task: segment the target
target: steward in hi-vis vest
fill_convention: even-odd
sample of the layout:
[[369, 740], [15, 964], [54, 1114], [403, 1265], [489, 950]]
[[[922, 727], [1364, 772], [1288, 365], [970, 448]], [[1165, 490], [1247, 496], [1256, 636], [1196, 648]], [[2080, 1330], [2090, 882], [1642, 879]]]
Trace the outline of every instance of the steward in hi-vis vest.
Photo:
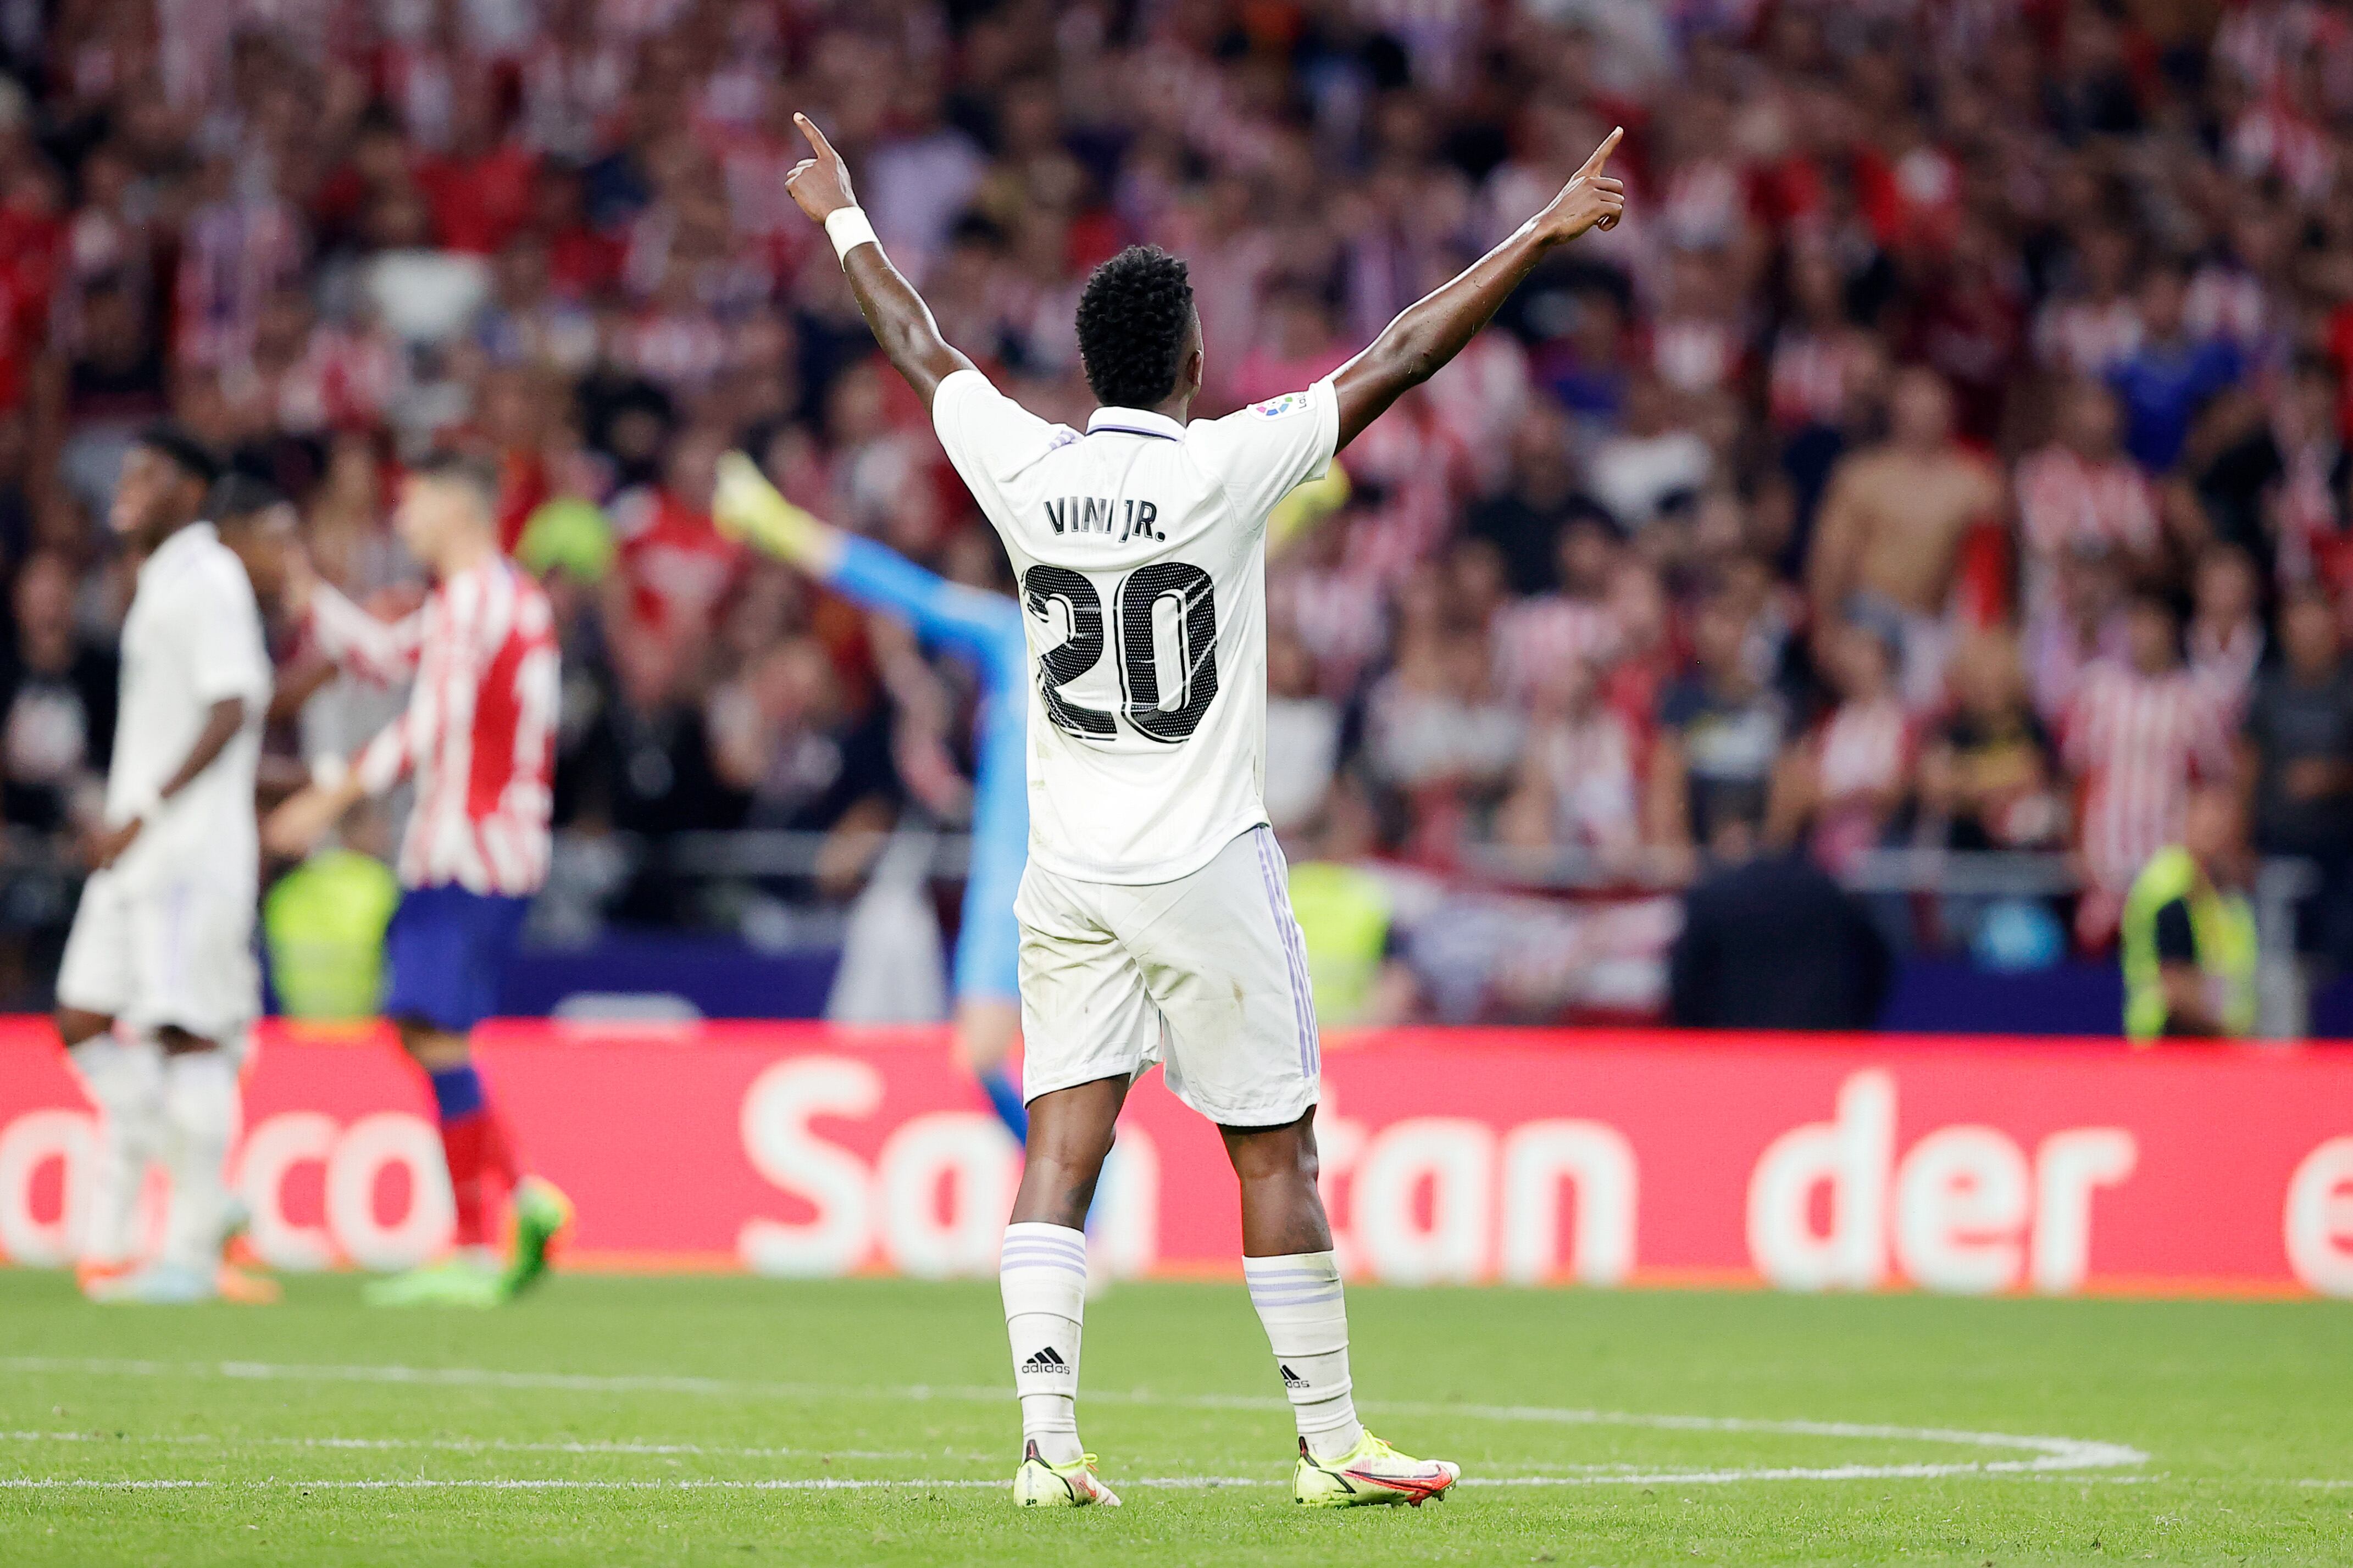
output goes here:
[[2246, 1037], [2257, 1023], [2258, 945], [2252, 906], [2233, 884], [2245, 858], [2243, 819], [2234, 794], [2210, 786], [2194, 795], [2185, 816], [2182, 842], [2159, 850], [2137, 876], [2127, 896], [2121, 926], [2121, 952], [2126, 988], [2125, 1031], [2136, 1042], [2169, 1036]]

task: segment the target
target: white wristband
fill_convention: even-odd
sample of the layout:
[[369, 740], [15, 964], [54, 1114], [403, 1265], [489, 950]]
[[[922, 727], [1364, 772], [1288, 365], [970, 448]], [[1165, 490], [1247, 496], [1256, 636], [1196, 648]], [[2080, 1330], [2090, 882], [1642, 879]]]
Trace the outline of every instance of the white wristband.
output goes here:
[[314, 759], [310, 765], [311, 781], [320, 788], [330, 792], [341, 788], [350, 773], [350, 767], [347, 758], [329, 752]]
[[850, 206], [834, 210], [824, 221], [824, 227], [840, 262], [845, 268], [848, 253], [860, 244], [880, 242], [866, 214], [860, 207]]

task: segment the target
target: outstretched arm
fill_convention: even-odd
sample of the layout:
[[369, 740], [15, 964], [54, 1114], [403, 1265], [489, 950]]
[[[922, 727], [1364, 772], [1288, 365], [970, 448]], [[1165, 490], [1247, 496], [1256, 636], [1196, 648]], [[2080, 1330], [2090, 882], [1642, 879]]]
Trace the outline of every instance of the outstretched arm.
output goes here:
[[830, 527], [782, 496], [745, 455], [732, 452], [722, 457], [713, 505], [714, 521], [723, 533], [743, 539], [817, 577], [869, 607], [901, 616], [923, 637], [974, 658], [986, 659], [1008, 636], [1017, 645], [1022, 637], [1019, 611], [1006, 597], [944, 581], [880, 543]]
[[388, 685], [403, 682], [416, 672], [424, 639], [424, 613], [414, 609], [396, 622], [385, 622], [355, 604], [316, 574], [304, 552], [298, 548], [289, 552], [285, 604], [296, 618], [307, 623], [320, 650], [336, 668], [348, 669], [373, 682]]
[[968, 358], [945, 342], [930, 310], [912, 284], [892, 266], [858, 208], [846, 163], [806, 114], [796, 113], [794, 120], [808, 142], [813, 154], [797, 164], [787, 176], [786, 188], [805, 214], [826, 228], [840, 254], [844, 270], [863, 315], [882, 352], [929, 408], [939, 383], [955, 371], [974, 368]]
[[1546, 207], [1462, 273], [1401, 312], [1369, 346], [1342, 367], [1333, 380], [1338, 405], [1338, 447], [1343, 448], [1408, 390], [1428, 379], [1456, 355], [1550, 250], [1594, 227], [1612, 228], [1625, 205], [1622, 184], [1602, 172], [1624, 132], [1616, 128]]

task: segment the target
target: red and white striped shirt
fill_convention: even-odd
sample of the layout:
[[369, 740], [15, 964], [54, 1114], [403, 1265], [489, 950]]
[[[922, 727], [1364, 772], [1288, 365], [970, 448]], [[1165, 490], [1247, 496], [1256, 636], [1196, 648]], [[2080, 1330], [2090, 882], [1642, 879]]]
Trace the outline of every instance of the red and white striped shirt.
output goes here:
[[1616, 655], [1621, 633], [1616, 617], [1605, 604], [1559, 594], [1534, 596], [1504, 607], [1494, 619], [1493, 663], [1504, 692], [1515, 700], [1525, 702], [1547, 674], [1576, 659], [1603, 667]]
[[558, 651], [551, 606], [538, 584], [511, 562], [501, 556], [454, 575], [437, 588], [418, 610], [396, 624], [380, 621], [322, 583], [313, 594], [310, 622], [323, 651], [354, 672], [386, 684], [412, 679], [408, 706], [353, 758], [353, 776], [373, 795], [414, 773], [417, 794], [396, 867], [405, 887], [459, 884], [474, 892], [522, 897], [539, 889], [548, 871], [554, 738], [559, 701]]
[[2159, 542], [2160, 529], [2156, 491], [2137, 466], [2120, 458], [2092, 463], [2066, 446], [2052, 445], [2021, 459], [2016, 471], [2015, 489], [2021, 522], [2030, 552], [2047, 562], [2078, 542], [2095, 542], [2137, 554], [2153, 550]]
[[1792, 433], [1811, 425], [1834, 426], [1847, 414], [1852, 391], [1873, 372], [1874, 351], [1865, 335], [1844, 329], [1825, 332], [1802, 328], [1783, 332], [1775, 342], [1768, 362], [1768, 400], [1770, 416], [1777, 428]]
[[2076, 299], [2054, 300], [2044, 307], [2032, 331], [2035, 352], [2042, 363], [2080, 375], [2099, 376], [2137, 350], [2143, 331], [2137, 308], [2130, 299], [2120, 298], [2104, 301]]
[[1821, 807], [1814, 834], [1815, 856], [1834, 873], [1843, 871], [1874, 844], [1880, 829], [1879, 795], [1904, 788], [1911, 777], [1915, 751], [1914, 728], [1900, 700], [1890, 696], [1839, 704], [1811, 740]]
[[1599, 706], [1587, 714], [1539, 727], [1528, 741], [1527, 758], [1549, 787], [1554, 807], [1552, 826], [1556, 843], [1609, 855], [1630, 852], [1640, 844], [1640, 742], [1631, 725], [1612, 709]]
[[2119, 660], [2102, 660], [2085, 671], [2066, 718], [2063, 740], [2068, 763], [2085, 781], [2081, 823], [2084, 857], [2094, 885], [2114, 893], [2126, 889], [2151, 855], [2176, 837], [2192, 779], [2221, 779], [2230, 766], [2228, 725], [2209, 688], [2185, 668], [2147, 676]]

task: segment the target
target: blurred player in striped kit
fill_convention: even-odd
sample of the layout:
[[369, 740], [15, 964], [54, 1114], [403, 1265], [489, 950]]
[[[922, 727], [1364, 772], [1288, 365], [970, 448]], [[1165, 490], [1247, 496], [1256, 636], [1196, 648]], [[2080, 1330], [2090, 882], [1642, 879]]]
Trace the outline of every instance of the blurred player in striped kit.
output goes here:
[[[404, 895], [385, 938], [390, 984], [383, 1010], [431, 1084], [456, 1211], [455, 1253], [448, 1259], [377, 1285], [369, 1298], [380, 1304], [491, 1305], [511, 1299], [543, 1273], [554, 1237], [569, 1222], [570, 1205], [550, 1183], [522, 1176], [517, 1154], [470, 1056], [470, 1031], [496, 1008], [499, 978], [549, 865], [552, 763], [560, 689], [553, 612], [538, 584], [498, 548], [495, 470], [471, 457], [438, 454], [410, 470], [394, 521], [405, 545], [432, 572], [437, 586], [419, 610], [389, 625], [301, 572], [290, 590], [322, 649], [343, 667], [376, 681], [411, 681], [407, 708], [350, 759], [322, 759], [311, 784], [276, 810], [263, 829], [266, 847], [283, 857], [306, 855], [353, 805], [414, 777], [417, 794], [396, 867]], [[498, 1257], [500, 1206], [511, 1196], [514, 1225], [509, 1257]]]

